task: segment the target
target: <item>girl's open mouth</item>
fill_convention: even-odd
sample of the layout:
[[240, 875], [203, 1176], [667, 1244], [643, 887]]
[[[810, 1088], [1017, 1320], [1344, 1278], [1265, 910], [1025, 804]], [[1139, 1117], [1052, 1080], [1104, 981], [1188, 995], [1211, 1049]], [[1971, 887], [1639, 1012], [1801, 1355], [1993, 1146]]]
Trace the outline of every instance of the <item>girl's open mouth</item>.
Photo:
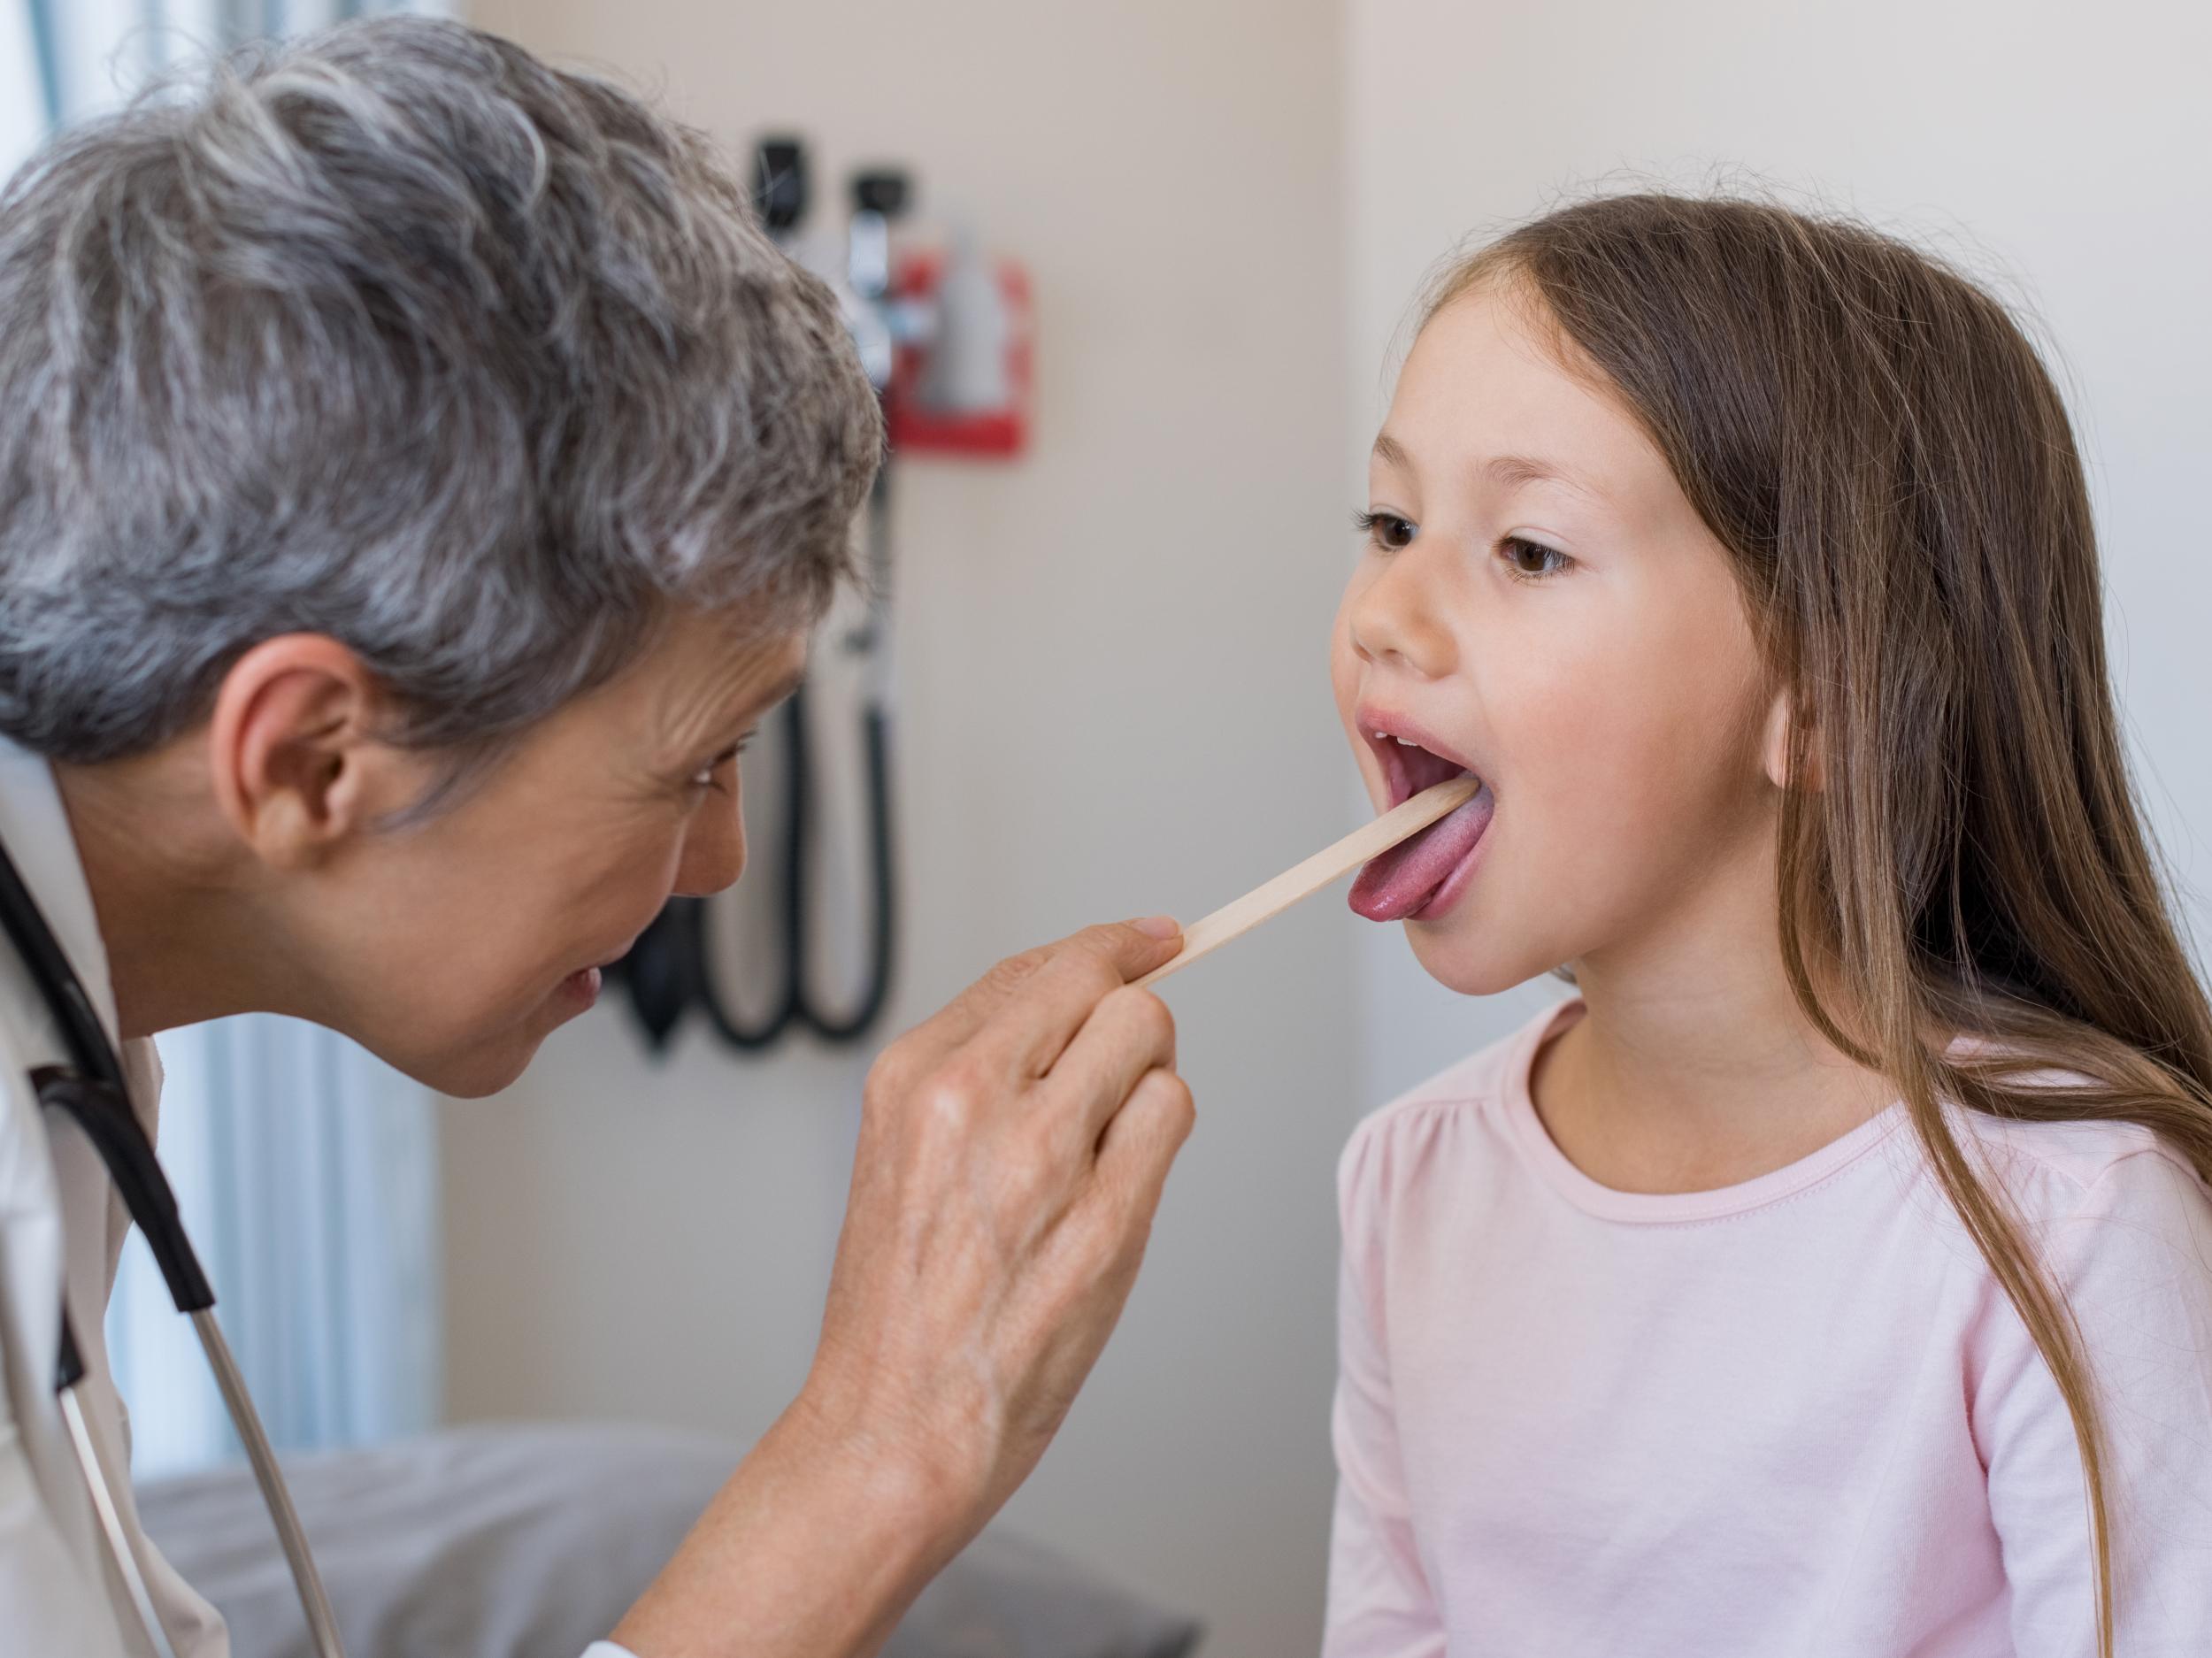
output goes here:
[[[1348, 899], [1353, 910], [1371, 920], [1434, 919], [1448, 910], [1464, 888], [1474, 854], [1495, 810], [1494, 795], [1486, 782], [1471, 801], [1435, 824], [1369, 862], [1355, 883]], [[1388, 784], [1392, 806], [1435, 784], [1471, 772], [1469, 767], [1419, 744], [1411, 735], [1396, 735], [1362, 718]]]

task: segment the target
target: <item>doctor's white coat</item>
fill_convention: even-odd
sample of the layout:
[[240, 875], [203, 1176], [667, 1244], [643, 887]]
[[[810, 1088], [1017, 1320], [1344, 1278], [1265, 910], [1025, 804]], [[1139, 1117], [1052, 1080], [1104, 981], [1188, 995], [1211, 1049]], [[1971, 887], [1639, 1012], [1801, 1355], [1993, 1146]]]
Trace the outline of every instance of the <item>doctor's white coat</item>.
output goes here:
[[[11, 1658], [134, 1658], [146, 1649], [113, 1569], [53, 1390], [63, 1293], [88, 1372], [79, 1396], [134, 1536], [138, 1524], [128, 1486], [128, 1425], [109, 1373], [102, 1318], [130, 1222], [96, 1155], [72, 1124], [42, 1115], [28, 1079], [32, 1069], [63, 1060], [65, 1050], [35, 986], [12, 948], [0, 938], [0, 1653]], [[0, 835], [112, 1035], [116, 1018], [108, 965], [86, 879], [51, 771], [45, 761], [0, 738]], [[230, 1646], [219, 1616], [140, 1539], [140, 1561], [179, 1658], [227, 1658]], [[134, 1103], [151, 1134], [158, 1103], [159, 1071], [150, 1040], [119, 1045]]]

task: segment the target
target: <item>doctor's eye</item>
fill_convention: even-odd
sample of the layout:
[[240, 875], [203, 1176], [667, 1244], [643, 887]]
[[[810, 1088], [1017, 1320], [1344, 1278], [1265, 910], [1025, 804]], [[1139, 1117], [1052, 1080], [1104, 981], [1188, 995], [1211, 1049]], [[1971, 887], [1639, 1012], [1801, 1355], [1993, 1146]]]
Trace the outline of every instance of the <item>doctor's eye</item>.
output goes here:
[[1504, 561], [1509, 574], [1517, 580], [1533, 580], [1557, 574], [1570, 566], [1573, 561], [1559, 549], [1523, 536], [1509, 535], [1502, 539], [1497, 547], [1499, 557]]
[[1395, 552], [1409, 545], [1417, 533], [1417, 526], [1399, 515], [1386, 511], [1363, 510], [1354, 514], [1355, 526], [1366, 536], [1371, 545], [1382, 551]]
[[753, 735], [749, 733], [703, 767], [688, 779], [691, 787], [701, 792], [722, 787], [718, 774], [749, 748]]

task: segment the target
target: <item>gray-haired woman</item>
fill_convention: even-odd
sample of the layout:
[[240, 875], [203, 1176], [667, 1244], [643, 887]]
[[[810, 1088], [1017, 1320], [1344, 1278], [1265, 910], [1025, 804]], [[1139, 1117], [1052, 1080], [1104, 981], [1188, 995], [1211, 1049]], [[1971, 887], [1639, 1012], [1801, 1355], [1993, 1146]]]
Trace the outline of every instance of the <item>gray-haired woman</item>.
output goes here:
[[[345, 29], [221, 68], [199, 92], [155, 96], [51, 143], [0, 199], [0, 839], [75, 971], [142, 1118], [152, 1120], [151, 1033], [247, 1009], [316, 1019], [449, 1094], [481, 1094], [513, 1078], [672, 894], [718, 891], [744, 864], [734, 751], [801, 671], [809, 627], [847, 572], [850, 522], [879, 458], [879, 417], [826, 291], [776, 252], [703, 142], [621, 92], [456, 25], [395, 20]], [[1002, 965], [887, 1051], [869, 1078], [861, 1145], [820, 1347], [805, 1386], [613, 1637], [641, 1657], [861, 1654], [1033, 1466], [1106, 1338], [1135, 1272], [1164, 1178], [1193, 1118], [1162, 1004], [1125, 984], [1173, 953], [1172, 923], [1103, 926]], [[97, 1333], [121, 1229], [101, 1162], [42, 1109], [30, 1075], [70, 1052], [22, 960], [0, 955], [0, 1650], [92, 1656], [139, 1649], [52, 1387], [65, 1303], [88, 1373], [75, 1394], [107, 1469], [127, 1460]], [[221, 1652], [220, 1623], [137, 1535], [123, 1482], [121, 1529], [179, 1654]]]

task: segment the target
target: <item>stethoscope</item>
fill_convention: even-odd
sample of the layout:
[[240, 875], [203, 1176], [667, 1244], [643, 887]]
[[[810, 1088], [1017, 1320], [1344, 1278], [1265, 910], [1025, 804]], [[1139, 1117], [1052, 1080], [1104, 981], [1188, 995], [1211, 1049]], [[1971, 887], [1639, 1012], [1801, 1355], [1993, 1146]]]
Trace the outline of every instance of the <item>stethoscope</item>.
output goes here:
[[[73, 1120], [96, 1150], [132, 1220], [144, 1235], [178, 1309], [191, 1320], [260, 1489], [295, 1581], [318, 1658], [344, 1658], [338, 1629], [291, 1499], [251, 1398], [213, 1314], [214, 1298], [184, 1230], [175, 1199], [128, 1099], [120, 1059], [70, 962], [4, 846], [0, 846], [0, 921], [56, 1021], [70, 1056], [68, 1066], [43, 1066], [30, 1074], [40, 1104]], [[156, 1658], [177, 1658], [155, 1608], [138, 1558], [122, 1523], [122, 1509], [93, 1440], [77, 1390], [86, 1373], [64, 1301], [55, 1386], [57, 1397], [111, 1556]]]

